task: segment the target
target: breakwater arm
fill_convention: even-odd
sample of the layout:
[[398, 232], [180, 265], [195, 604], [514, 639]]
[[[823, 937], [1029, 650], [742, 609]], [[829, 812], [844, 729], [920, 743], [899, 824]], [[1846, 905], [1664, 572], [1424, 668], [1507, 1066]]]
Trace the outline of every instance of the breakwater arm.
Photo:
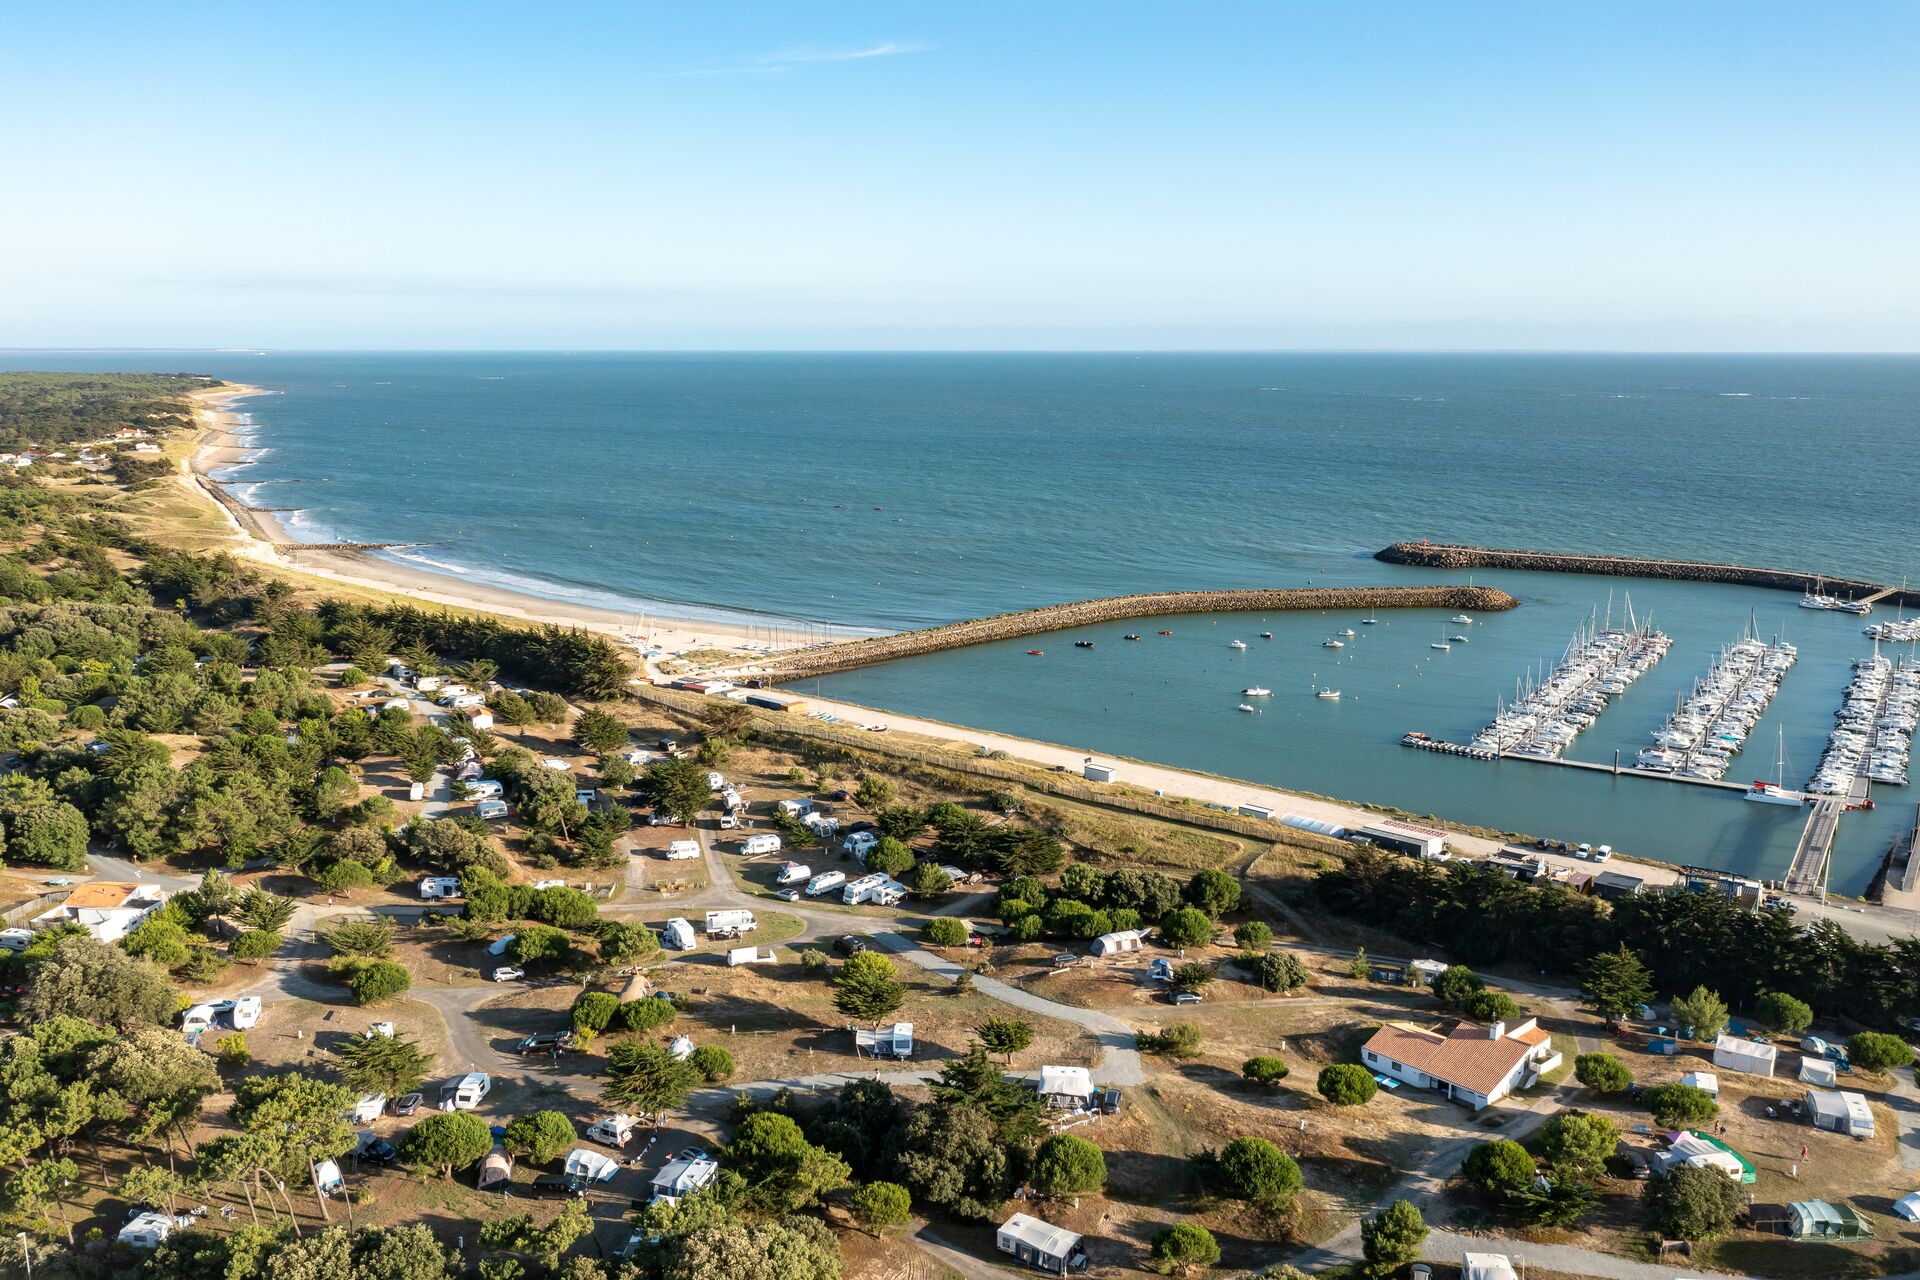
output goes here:
[[1520, 602], [1499, 589], [1458, 585], [1272, 589], [1171, 592], [1112, 597], [1042, 607], [886, 636], [864, 638], [774, 657], [737, 674], [741, 682], [768, 685], [845, 671], [877, 663], [988, 642], [1023, 637], [1095, 623], [1192, 613], [1421, 608], [1492, 612], [1513, 609]]
[[1562, 573], [1657, 578], [1735, 584], [1805, 592], [1817, 589], [1859, 600], [1893, 600], [1910, 605], [1920, 601], [1920, 592], [1907, 592], [1859, 580], [1818, 576], [1804, 572], [1705, 562], [1474, 547], [1465, 545], [1397, 542], [1376, 553], [1374, 558], [1383, 562], [1448, 570], [1499, 568]]

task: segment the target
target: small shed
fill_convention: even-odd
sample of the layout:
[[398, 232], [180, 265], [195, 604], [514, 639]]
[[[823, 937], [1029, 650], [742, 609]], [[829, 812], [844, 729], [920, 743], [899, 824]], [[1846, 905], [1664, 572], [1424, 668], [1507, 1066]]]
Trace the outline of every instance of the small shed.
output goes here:
[[1592, 876], [1592, 894], [1604, 899], [1617, 901], [1636, 896], [1644, 889], [1646, 881], [1642, 878], [1612, 871], [1604, 871]]
[[1042, 1066], [1037, 1088], [1039, 1100], [1052, 1109], [1069, 1109], [1084, 1108], [1095, 1093], [1088, 1068], [1075, 1066], [1049, 1066]]
[[1082, 1235], [1017, 1212], [998, 1228], [996, 1242], [1000, 1250], [1042, 1271], [1060, 1274], [1085, 1265]]
[[1114, 766], [1089, 759], [1083, 763], [1083, 776], [1086, 781], [1100, 783], [1111, 783], [1115, 781], [1116, 771]]
[[1803, 1057], [1800, 1064], [1798, 1079], [1806, 1083], [1831, 1088], [1837, 1084], [1837, 1068], [1833, 1062], [1823, 1059], [1811, 1057]]
[[1732, 1036], [1723, 1033], [1715, 1041], [1712, 1057], [1714, 1066], [1727, 1070], [1767, 1077], [1774, 1075], [1777, 1053], [1774, 1046]]
[[1825, 1238], [1834, 1239], [1854, 1239], [1872, 1235], [1870, 1227], [1848, 1204], [1837, 1205], [1821, 1200], [1790, 1203], [1788, 1207], [1788, 1234], [1795, 1239]]
[[856, 1056], [902, 1060], [911, 1058], [914, 1048], [914, 1023], [900, 1022], [890, 1026], [871, 1029], [855, 1028]]
[[1091, 951], [1094, 956], [1106, 956], [1141, 950], [1149, 931], [1145, 929], [1131, 929], [1112, 932], [1098, 936], [1092, 942]]
[[483, 1191], [498, 1186], [503, 1188], [512, 1182], [513, 1157], [497, 1146], [481, 1159], [477, 1176], [477, 1187]]
[[1517, 1280], [1516, 1271], [1506, 1255], [1473, 1253], [1463, 1253], [1462, 1262], [1462, 1280]]
[[1874, 1137], [1875, 1123], [1871, 1108], [1864, 1095], [1857, 1092], [1813, 1089], [1806, 1092], [1806, 1101], [1811, 1119], [1815, 1127], [1859, 1138]]

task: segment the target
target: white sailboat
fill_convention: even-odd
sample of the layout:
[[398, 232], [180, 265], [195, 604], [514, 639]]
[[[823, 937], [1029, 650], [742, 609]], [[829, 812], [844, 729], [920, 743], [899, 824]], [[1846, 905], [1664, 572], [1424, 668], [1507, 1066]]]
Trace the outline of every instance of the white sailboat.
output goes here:
[[1784, 788], [1785, 753], [1784, 748], [1784, 726], [1779, 729], [1779, 742], [1774, 781], [1755, 781], [1745, 793], [1745, 799], [1750, 801], [1800, 807], [1804, 802], [1804, 796]]

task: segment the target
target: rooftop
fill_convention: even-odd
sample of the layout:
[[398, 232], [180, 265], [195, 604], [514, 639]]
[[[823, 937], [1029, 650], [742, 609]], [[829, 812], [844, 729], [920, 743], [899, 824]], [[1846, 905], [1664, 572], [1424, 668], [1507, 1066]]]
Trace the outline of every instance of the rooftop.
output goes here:
[[1551, 1039], [1530, 1018], [1495, 1039], [1492, 1029], [1461, 1022], [1448, 1035], [1399, 1024], [1388, 1024], [1370, 1038], [1365, 1047], [1375, 1053], [1482, 1096], [1497, 1088], [1533, 1050]]

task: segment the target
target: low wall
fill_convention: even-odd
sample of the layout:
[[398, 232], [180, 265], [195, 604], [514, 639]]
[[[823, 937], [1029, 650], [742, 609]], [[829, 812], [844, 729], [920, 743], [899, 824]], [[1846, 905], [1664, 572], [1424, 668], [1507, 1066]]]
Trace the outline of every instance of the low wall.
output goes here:
[[[1857, 580], [1818, 576], [1804, 572], [1704, 562], [1486, 548], [1462, 545], [1397, 542], [1377, 552], [1374, 558], [1383, 562], [1456, 571], [1466, 569], [1499, 568], [1564, 573], [1655, 578], [1736, 584], [1802, 592], [1817, 589], [1842, 598], [1863, 598], [1888, 590], [1883, 585]], [[1920, 593], [1896, 590], [1884, 597], [1889, 603], [1920, 604]]]
[[1024, 637], [1091, 624], [1170, 615], [1218, 612], [1262, 612], [1361, 609], [1432, 608], [1485, 613], [1513, 609], [1520, 602], [1495, 588], [1449, 585], [1426, 587], [1347, 587], [1173, 592], [1115, 597], [1055, 605], [881, 637], [865, 638], [773, 658], [736, 675], [737, 682], [764, 686], [850, 670], [886, 661], [994, 641]]

